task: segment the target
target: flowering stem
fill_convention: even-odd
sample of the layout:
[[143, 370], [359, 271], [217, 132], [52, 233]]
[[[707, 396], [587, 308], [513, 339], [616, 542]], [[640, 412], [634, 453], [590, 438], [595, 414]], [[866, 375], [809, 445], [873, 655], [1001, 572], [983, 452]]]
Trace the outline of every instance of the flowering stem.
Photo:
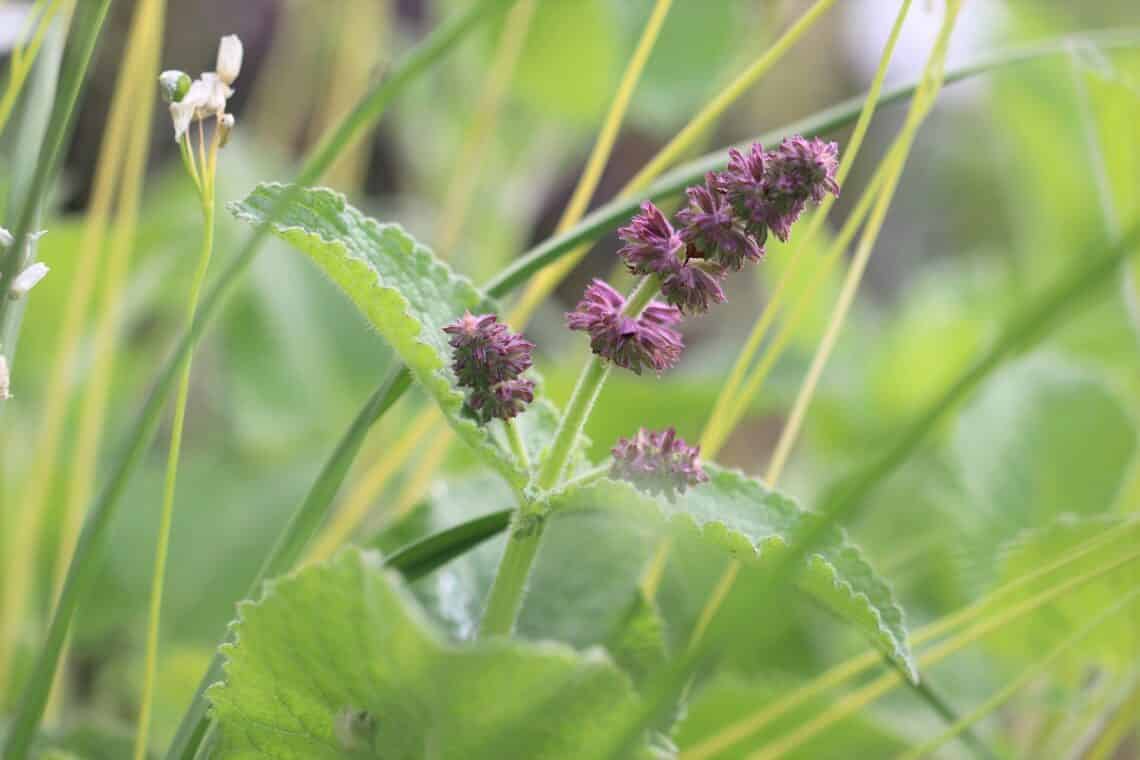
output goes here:
[[526, 448], [517, 425], [512, 419], [503, 420], [509, 444], [520, 468], [528, 473], [530, 472], [531, 464]]
[[526, 583], [541, 540], [544, 524], [542, 517], [536, 513], [533, 504], [524, 504], [512, 524], [508, 542], [491, 588], [487, 604], [478, 634], [480, 638], [511, 635], [521, 606]]
[[[557, 432], [550, 452], [542, 464], [537, 483], [539, 489], [546, 491], [557, 485], [572, 451], [574, 442], [582, 431], [609, 372], [609, 362], [595, 354], [582, 370]], [[624, 312], [630, 316], [638, 316], [660, 290], [660, 281], [654, 274], [643, 278], [629, 295]]]
[[[135, 760], [145, 760], [148, 748], [147, 743], [157, 665], [161, 609], [168, 554], [179, 460], [191, 374], [192, 353], [186, 356], [181, 365], [168, 453], [159, 530], [157, 538], [150, 603], [146, 650], [145, 674], [134, 751]], [[203, 239], [197, 267], [192, 284], [187, 305], [186, 320], [187, 330], [193, 324], [213, 249], [215, 206], [215, 179], [220, 130], [216, 128], [207, 157], [203, 144], [199, 146], [202, 159], [201, 176], [205, 184], [200, 184], [198, 171], [192, 171], [191, 175], [200, 190], [203, 214]], [[184, 158], [192, 155], [187, 138], [182, 141]], [[201, 125], [199, 121], [199, 136], [203, 143]]]

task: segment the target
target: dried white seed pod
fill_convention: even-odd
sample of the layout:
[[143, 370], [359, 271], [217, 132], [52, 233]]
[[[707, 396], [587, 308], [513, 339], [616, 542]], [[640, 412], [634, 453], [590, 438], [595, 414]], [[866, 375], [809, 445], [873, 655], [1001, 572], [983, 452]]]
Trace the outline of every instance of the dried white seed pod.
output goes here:
[[225, 147], [228, 141], [230, 134], [236, 124], [234, 115], [227, 113], [221, 115], [218, 120], [219, 138], [219, 147]]

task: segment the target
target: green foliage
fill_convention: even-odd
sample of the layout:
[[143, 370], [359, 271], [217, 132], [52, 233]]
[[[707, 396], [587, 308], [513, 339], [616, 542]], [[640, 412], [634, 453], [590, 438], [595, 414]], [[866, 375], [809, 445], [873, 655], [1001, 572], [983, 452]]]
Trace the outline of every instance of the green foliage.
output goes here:
[[266, 757], [340, 760], [345, 757], [536, 758], [588, 757], [593, 744], [630, 709], [634, 699], [630, 681], [598, 653], [578, 654], [553, 642], [537, 645], [502, 640], [456, 646], [438, 638], [400, 583], [381, 569], [377, 555], [346, 550], [331, 562], [309, 568], [270, 584], [260, 602], [243, 602], [235, 629], [236, 642], [226, 647], [226, 681], [209, 690], [221, 731], [216, 756], [222, 760]]
[[[600, 509], [622, 506], [635, 509], [635, 514], [656, 513], [665, 518], [683, 539], [712, 545], [729, 557], [763, 570], [778, 563], [788, 545], [805, 531], [814, 518], [786, 496], [764, 487], [759, 481], [713, 465], [705, 465], [711, 481], [685, 492], [674, 503], [637, 496], [627, 484], [604, 481], [573, 495], [576, 509], [588, 504]], [[908, 644], [903, 614], [889, 586], [878, 576], [856, 547], [852, 546], [840, 530], [830, 530], [807, 560], [798, 578], [799, 588], [851, 624], [881, 648], [913, 678], [918, 678]]]
[[965, 532], [967, 554], [979, 581], [991, 577], [1000, 546], [1024, 530], [1048, 523], [1064, 513], [1093, 515], [1110, 510], [1132, 464], [1136, 448], [1136, 432], [1130, 411], [1094, 374], [1049, 356], [1035, 356], [1010, 366], [991, 377], [957, 419], [953, 450], [966, 501], [972, 507], [956, 515]]
[[[1013, 606], [1055, 585], [1058, 581], [1087, 574], [1136, 552], [1140, 526], [1133, 518], [1066, 515], [1041, 527], [1025, 531], [1000, 551], [998, 583], [1006, 583], [1078, 552], [1091, 541], [1114, 535], [1066, 566], [1063, 576], [1053, 576], [1025, 586], [1004, 600], [1002, 607]], [[1056, 646], [1099, 614], [1140, 586], [1140, 564], [1132, 561], [1086, 585], [1079, 594], [1071, 594], [1057, 600], [1031, 615], [1002, 628], [990, 644], [1005, 662], [1031, 661]], [[1061, 661], [1056, 669], [1072, 683], [1077, 683], [1093, 662], [1125, 673], [1135, 665], [1135, 658], [1140, 639], [1140, 612], [1134, 604], [1128, 610], [1098, 627]]]

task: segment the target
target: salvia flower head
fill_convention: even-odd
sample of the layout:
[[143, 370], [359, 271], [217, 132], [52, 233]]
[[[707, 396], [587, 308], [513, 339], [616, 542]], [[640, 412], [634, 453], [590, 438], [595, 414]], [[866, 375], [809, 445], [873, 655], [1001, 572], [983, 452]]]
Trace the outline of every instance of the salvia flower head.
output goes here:
[[746, 261], [759, 261], [763, 255], [762, 241], [757, 239], [737, 216], [725, 193], [717, 186], [718, 180], [714, 175], [709, 174], [704, 185], [691, 186], [687, 191], [689, 205], [677, 213], [678, 221], [683, 225], [680, 234], [686, 244], [688, 258], [702, 258], [718, 262], [728, 269], [739, 271]]
[[766, 179], [765, 169], [767, 157], [760, 143], [754, 143], [746, 154], [734, 148], [730, 149], [728, 167], [714, 177], [716, 187], [725, 197], [734, 211], [738, 219], [761, 245], [767, 237], [767, 200], [765, 195]]
[[791, 227], [799, 218], [809, 200], [818, 204], [828, 192], [838, 197], [839, 187], [835, 177], [838, 166], [838, 145], [834, 142], [827, 142], [817, 138], [810, 140], [796, 136], [784, 140], [776, 150], [769, 152], [766, 160], [763, 216], [766, 224], [779, 239], [784, 241], [788, 239]]
[[629, 225], [618, 230], [618, 235], [626, 244], [617, 252], [625, 261], [630, 272], [634, 274], [663, 274], [674, 270], [679, 263], [678, 256], [684, 244], [680, 234], [676, 231], [662, 212], [651, 201], [646, 201], [642, 204], [640, 213], [634, 216]]
[[565, 316], [570, 329], [589, 333], [592, 351], [621, 367], [629, 369], [638, 374], [647, 366], [659, 373], [674, 366], [679, 360], [683, 347], [683, 338], [675, 328], [682, 316], [676, 307], [656, 301], [650, 303], [637, 318], [625, 314], [626, 299], [605, 282], [595, 278], [587, 288], [575, 310]]
[[680, 493], [709, 479], [699, 463], [699, 447], [689, 446], [671, 427], [662, 431], [649, 431], [643, 428], [632, 438], [620, 438], [612, 450], [611, 477], [628, 481], [638, 488], [654, 495], [663, 495], [671, 500]]
[[698, 314], [707, 312], [711, 303], [722, 303], [727, 300], [720, 283], [725, 277], [725, 270], [720, 264], [694, 259], [690, 259], [662, 278], [661, 291], [667, 302], [675, 306], [683, 312], [693, 314]]
[[469, 313], [444, 327], [443, 331], [450, 335], [449, 344], [453, 350], [452, 368], [460, 386], [468, 389], [467, 406], [484, 423], [494, 418], [509, 419], [522, 412], [526, 404], [533, 400], [533, 382], [519, 376], [532, 365], [533, 344], [521, 335], [513, 332], [493, 314], [473, 315]]

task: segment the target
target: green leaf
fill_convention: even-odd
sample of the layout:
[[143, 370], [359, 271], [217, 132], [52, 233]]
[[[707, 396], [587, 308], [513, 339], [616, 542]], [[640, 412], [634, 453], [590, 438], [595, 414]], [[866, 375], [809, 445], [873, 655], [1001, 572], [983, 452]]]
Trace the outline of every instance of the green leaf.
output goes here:
[[[457, 388], [449, 366], [450, 348], [442, 328], [468, 310], [476, 312], [489, 310], [488, 300], [466, 279], [455, 274], [428, 250], [408, 235], [399, 225], [376, 223], [348, 204], [342, 195], [327, 189], [304, 189], [277, 184], [261, 184], [244, 200], [230, 206], [235, 215], [257, 226], [277, 212], [270, 225], [275, 234], [309, 256], [319, 268], [343, 290], [391, 346], [419, 382], [436, 401], [457, 433], [516, 487], [524, 486], [526, 478], [503, 448], [495, 444], [487, 429], [461, 414], [464, 396]], [[538, 405], [519, 419], [524, 428], [533, 426], [527, 416], [549, 413]]]
[[[633, 504], [639, 509], [656, 511], [684, 533], [718, 548], [748, 565], [763, 568], [776, 564], [791, 542], [818, 518], [800, 508], [794, 501], [737, 472], [706, 464], [709, 481], [687, 491], [672, 503], [639, 495], [627, 484], [604, 480], [572, 494], [579, 507], [590, 503], [602, 508]], [[908, 644], [903, 614], [890, 589], [840, 529], [829, 529], [797, 578], [800, 589], [856, 627], [916, 680], [918, 676]]]
[[[1065, 515], [1042, 528], [1024, 532], [1000, 551], [999, 582], [1005, 584], [1080, 551], [1091, 542], [1098, 541], [1097, 546], [1066, 565], [1062, 576], [1050, 575], [1023, 586], [1003, 599], [1002, 607], [1014, 606], [1055, 586], [1059, 580], [1082, 576], [1135, 552], [1140, 534], [1140, 524], [1133, 519], [1113, 516], [1080, 517]], [[1140, 564], [1130, 562], [1082, 587], [1079, 593], [1069, 594], [1003, 627], [987, 640], [1006, 662], [1030, 662], [1052, 649], [1099, 614], [1140, 586]], [[1057, 672], [1077, 683], [1094, 663], [1126, 670], [1134, 667], [1140, 628], [1140, 611], [1134, 605], [1130, 610], [1100, 625], [1058, 664]]]
[[1096, 514], [1110, 510], [1131, 464], [1136, 447], [1136, 433], [1127, 408], [1096, 375], [1050, 356], [1034, 356], [1005, 368], [990, 378], [959, 418], [954, 439], [954, 454], [965, 493], [964, 507], [955, 513], [965, 532], [965, 542], [975, 581], [983, 583], [991, 579], [1000, 546], [1023, 531], [1049, 522], [1064, 513]]
[[352, 757], [417, 758], [576, 758], [598, 753], [597, 739], [627, 717], [635, 699], [629, 680], [598, 651], [581, 654], [552, 643], [538, 645], [502, 640], [456, 646], [444, 642], [426, 623], [421, 612], [395, 577], [382, 571], [378, 554], [348, 550], [326, 564], [313, 566], [269, 584], [261, 601], [241, 604], [235, 643], [224, 646], [227, 679], [208, 691], [221, 732], [216, 756], [222, 760], [272, 757], [281, 760], [341, 760]]

